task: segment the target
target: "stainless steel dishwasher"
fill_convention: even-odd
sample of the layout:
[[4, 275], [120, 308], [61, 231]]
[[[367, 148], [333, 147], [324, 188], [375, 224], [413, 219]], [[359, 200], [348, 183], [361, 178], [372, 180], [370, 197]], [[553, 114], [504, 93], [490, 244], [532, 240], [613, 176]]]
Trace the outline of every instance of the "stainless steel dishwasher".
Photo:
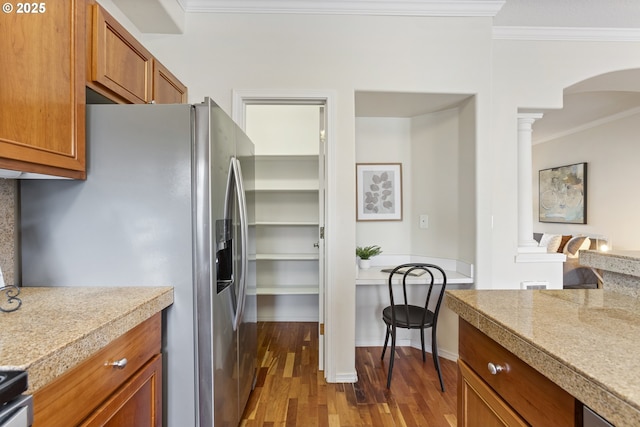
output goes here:
[[586, 406], [583, 406], [583, 427], [614, 427], [614, 425], [610, 423], [592, 410]]

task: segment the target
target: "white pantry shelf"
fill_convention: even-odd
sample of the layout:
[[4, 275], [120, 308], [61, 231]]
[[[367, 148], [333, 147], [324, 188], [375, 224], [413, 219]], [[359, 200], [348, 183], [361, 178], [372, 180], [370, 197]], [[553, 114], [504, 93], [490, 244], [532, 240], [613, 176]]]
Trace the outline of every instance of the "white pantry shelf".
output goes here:
[[297, 285], [292, 285], [294, 286], [286, 285], [287, 286], [279, 285], [258, 285], [256, 292], [257, 292], [257, 295], [315, 295], [319, 294], [319, 286]]
[[296, 253], [289, 254], [277, 253], [263, 253], [256, 255], [256, 260], [259, 261], [309, 261], [318, 260], [320, 256], [316, 253], [314, 254]]

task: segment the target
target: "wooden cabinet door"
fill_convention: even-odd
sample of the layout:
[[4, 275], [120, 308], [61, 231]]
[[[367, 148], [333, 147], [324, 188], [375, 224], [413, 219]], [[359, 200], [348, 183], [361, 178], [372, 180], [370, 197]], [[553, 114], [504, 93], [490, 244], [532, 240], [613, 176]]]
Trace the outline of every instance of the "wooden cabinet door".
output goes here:
[[166, 104], [187, 103], [187, 87], [180, 82], [165, 66], [161, 64], [158, 60], [154, 59], [153, 64], [153, 102], [160, 104]]
[[0, 81], [0, 168], [78, 178], [85, 178], [85, 152], [84, 148], [85, 132], [85, 5], [83, 0], [58, 0], [38, 3], [6, 3], [0, 26], [0, 51], [3, 57]]
[[92, 7], [91, 44], [88, 83], [91, 88], [97, 87], [102, 94], [106, 88], [108, 94], [125, 103], [151, 103], [152, 75], [152, 55], [120, 24], [99, 5], [95, 4]]
[[458, 427], [501, 427], [528, 426], [528, 424], [479, 377], [471, 369], [466, 363], [458, 359]]
[[87, 419], [80, 425], [83, 427], [162, 427], [162, 382], [161, 378], [162, 366], [162, 359], [160, 353], [153, 358], [119, 389]]

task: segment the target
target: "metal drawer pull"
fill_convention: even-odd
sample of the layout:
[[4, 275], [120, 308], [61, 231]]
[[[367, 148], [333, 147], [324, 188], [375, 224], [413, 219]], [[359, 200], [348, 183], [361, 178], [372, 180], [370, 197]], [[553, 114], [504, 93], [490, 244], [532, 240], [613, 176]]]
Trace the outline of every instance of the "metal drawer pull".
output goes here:
[[105, 366], [112, 366], [119, 369], [124, 369], [126, 366], [128, 362], [129, 361], [125, 358], [122, 358], [122, 359], [115, 361], [111, 362], [107, 362], [106, 361]]
[[499, 365], [495, 365], [494, 363], [489, 362], [487, 366], [489, 371], [492, 375], [496, 375], [501, 372], [509, 372], [509, 366], [505, 364], [504, 366]]

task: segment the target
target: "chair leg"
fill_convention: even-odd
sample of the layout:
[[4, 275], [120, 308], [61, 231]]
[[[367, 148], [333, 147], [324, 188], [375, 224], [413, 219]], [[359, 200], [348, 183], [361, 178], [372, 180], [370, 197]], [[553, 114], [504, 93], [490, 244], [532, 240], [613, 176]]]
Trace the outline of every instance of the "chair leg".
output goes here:
[[444, 392], [445, 388], [443, 382], [440, 366], [437, 349], [436, 333], [436, 329], [435, 324], [432, 328], [432, 354], [434, 362], [435, 367], [438, 374], [442, 392]]
[[422, 356], [423, 362], [426, 362], [425, 349], [424, 329], [422, 326], [420, 329], [421, 346], [422, 350]]
[[391, 350], [389, 366], [387, 384], [387, 389], [391, 388], [390, 387], [394, 362], [395, 355], [396, 337], [396, 330], [395, 326], [392, 327], [391, 336]]
[[384, 357], [387, 347], [389, 337], [390, 333], [390, 325], [386, 324], [386, 334], [383, 349], [381, 357], [381, 360], [385, 358]]

